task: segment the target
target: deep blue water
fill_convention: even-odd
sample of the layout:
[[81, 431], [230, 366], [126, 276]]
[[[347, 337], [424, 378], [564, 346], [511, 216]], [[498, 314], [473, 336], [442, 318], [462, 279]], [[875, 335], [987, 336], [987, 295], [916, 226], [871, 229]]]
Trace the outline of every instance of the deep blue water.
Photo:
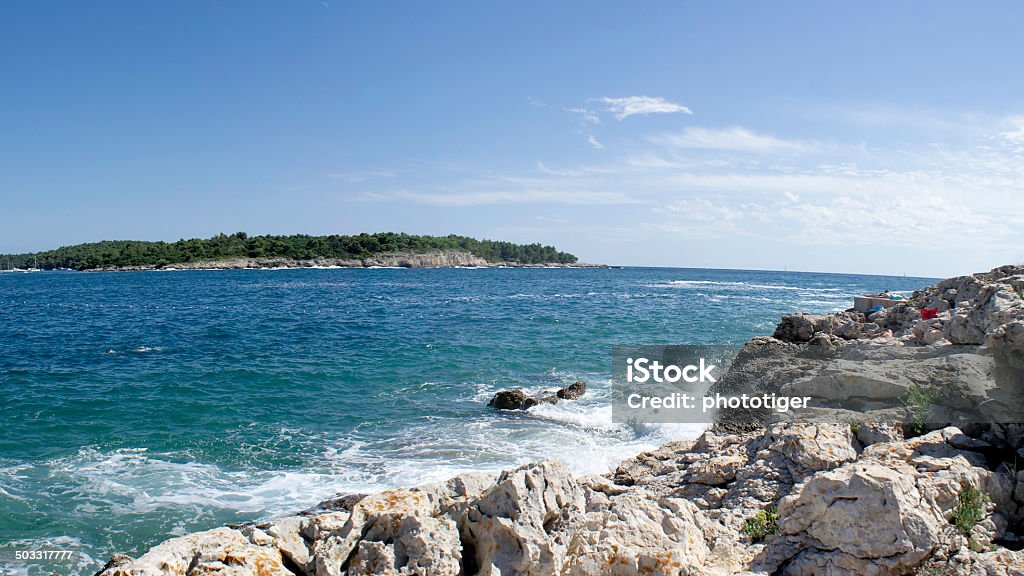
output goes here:
[[[559, 457], [581, 472], [604, 472], [622, 458], [696, 430], [687, 426], [634, 428], [612, 424], [607, 385], [611, 348], [615, 344], [741, 344], [753, 335], [770, 334], [780, 314], [795, 311], [822, 312], [850, 307], [853, 294], [884, 289], [912, 290], [932, 283], [925, 279], [795, 273], [681, 269], [558, 269], [303, 270], [0, 274], [0, 549], [43, 541], [82, 552], [78, 570], [91, 573], [115, 550], [134, 554], [171, 535], [298, 510], [340, 491], [369, 490], [444, 478], [464, 469], [494, 469], [546, 457]], [[535, 408], [524, 414], [496, 413], [485, 406], [490, 394], [505, 387], [550, 388], [584, 378], [592, 389], [582, 401]]]

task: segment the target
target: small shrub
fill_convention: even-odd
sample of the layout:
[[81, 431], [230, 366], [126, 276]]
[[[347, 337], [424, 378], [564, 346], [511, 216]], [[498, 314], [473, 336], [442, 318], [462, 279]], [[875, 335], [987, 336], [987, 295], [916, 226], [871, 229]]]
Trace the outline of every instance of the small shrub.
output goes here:
[[963, 535], [969, 535], [975, 526], [982, 520], [985, 515], [985, 506], [989, 501], [988, 495], [978, 490], [972, 486], [969, 485], [962, 488], [958, 495], [958, 506], [954, 509], [951, 521]]
[[769, 507], [760, 511], [753, 517], [747, 519], [740, 530], [749, 537], [754, 542], [761, 542], [769, 535], [778, 533], [778, 526], [777, 521], [779, 517], [776, 507]]
[[912, 384], [901, 398], [902, 403], [911, 411], [913, 419], [913, 429], [916, 434], [922, 434], [925, 428], [928, 411], [937, 399], [940, 393], [937, 388], [924, 387], [917, 384]]

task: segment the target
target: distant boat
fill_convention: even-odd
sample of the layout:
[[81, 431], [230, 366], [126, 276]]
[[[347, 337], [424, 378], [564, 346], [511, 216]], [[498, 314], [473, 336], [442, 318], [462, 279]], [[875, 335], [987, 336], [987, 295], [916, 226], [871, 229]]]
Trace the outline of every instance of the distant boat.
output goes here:
[[8, 257], [7, 260], [7, 267], [4, 269], [0, 269], [0, 272], [19, 272], [23, 273], [40, 271], [37, 266], [38, 266], [38, 260], [36, 256], [35, 265], [37, 267], [25, 269], [21, 269], [13, 266], [12, 258]]

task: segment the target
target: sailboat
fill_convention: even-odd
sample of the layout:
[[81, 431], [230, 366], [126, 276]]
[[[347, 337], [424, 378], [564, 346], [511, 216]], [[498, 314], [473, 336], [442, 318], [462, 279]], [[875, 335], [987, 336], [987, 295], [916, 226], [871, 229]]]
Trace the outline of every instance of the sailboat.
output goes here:
[[[13, 262], [10, 256], [8, 256], [6, 265], [8, 266], [4, 269], [0, 269], [0, 272], [27, 272], [38, 271], [38, 268], [24, 269], [17, 268], [13, 266]], [[36, 259], [36, 265], [38, 265], [38, 261]]]

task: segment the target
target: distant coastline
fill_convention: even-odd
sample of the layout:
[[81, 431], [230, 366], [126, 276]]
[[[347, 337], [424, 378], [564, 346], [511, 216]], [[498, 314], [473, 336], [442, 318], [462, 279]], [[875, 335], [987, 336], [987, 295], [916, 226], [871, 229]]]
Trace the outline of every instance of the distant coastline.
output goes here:
[[219, 234], [207, 239], [182, 239], [175, 242], [118, 240], [79, 244], [42, 252], [0, 255], [0, 270], [50, 270], [63, 269], [103, 271], [120, 270], [289, 268], [329, 267], [348, 268], [391, 267], [421, 268], [462, 267], [605, 267], [600, 265], [579, 264], [577, 256], [540, 243], [520, 244], [454, 235], [442, 236], [420, 236], [392, 232], [346, 236], [274, 235], [250, 236], [243, 231], [231, 235]]
[[464, 251], [437, 251], [426, 253], [389, 253], [363, 259], [345, 259], [317, 258], [305, 260], [274, 258], [243, 258], [186, 262], [161, 265], [136, 265], [94, 268], [82, 270], [88, 272], [174, 270], [300, 269], [305, 268], [333, 269], [350, 268], [615, 268], [606, 264], [572, 263], [549, 263], [491, 262]]

